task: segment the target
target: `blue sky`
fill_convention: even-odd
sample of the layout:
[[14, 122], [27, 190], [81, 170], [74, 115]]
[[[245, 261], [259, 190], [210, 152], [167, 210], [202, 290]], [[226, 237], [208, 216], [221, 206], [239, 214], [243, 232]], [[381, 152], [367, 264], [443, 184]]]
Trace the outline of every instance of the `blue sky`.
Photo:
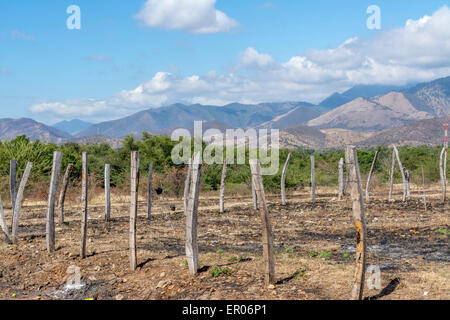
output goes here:
[[[450, 38], [449, 31], [450, 10], [445, 6], [449, 1], [381, 1], [347, 0], [341, 1], [245, 0], [197, 0], [198, 7], [192, 12], [188, 7], [194, 0], [132, 0], [128, 1], [72, 0], [6, 1], [0, 2], [0, 117], [31, 117], [46, 123], [75, 118], [98, 121], [117, 118], [150, 107], [157, 107], [174, 102], [224, 104], [234, 101], [253, 103], [264, 101], [305, 100], [316, 103], [334, 91], [341, 91], [360, 82], [403, 84], [449, 75]], [[382, 30], [368, 30], [366, 8], [375, 4], [381, 8]], [[81, 30], [68, 30], [66, 8], [73, 3], [81, 8]], [[217, 11], [222, 14], [223, 20], [208, 20], [217, 17]], [[407, 26], [408, 18], [414, 23]]]

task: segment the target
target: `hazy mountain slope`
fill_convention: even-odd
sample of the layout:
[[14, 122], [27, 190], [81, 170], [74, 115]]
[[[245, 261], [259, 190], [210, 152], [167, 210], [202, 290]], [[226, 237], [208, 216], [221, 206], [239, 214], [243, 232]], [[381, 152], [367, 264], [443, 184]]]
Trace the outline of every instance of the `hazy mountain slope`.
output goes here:
[[373, 147], [379, 145], [409, 145], [413, 146], [426, 145], [441, 145], [444, 141], [444, 131], [443, 127], [444, 123], [450, 123], [450, 116], [445, 117], [416, 121], [397, 128], [393, 128], [374, 133], [371, 137], [357, 143], [355, 144], [361, 147]]
[[5, 118], [0, 120], [0, 139], [5, 140], [10, 140], [14, 138], [19, 135], [25, 135], [32, 140], [39, 140], [48, 142], [59, 143], [66, 139], [70, 139], [72, 136], [69, 134], [47, 125], [43, 124], [31, 119], [25, 118], [15, 119]]
[[301, 124], [307, 123], [308, 121], [320, 116], [321, 113], [314, 108], [310, 107], [303, 106], [299, 106], [282, 115], [276, 117], [270, 121], [262, 124], [258, 126], [258, 128], [277, 129], [283, 129], [295, 126]]
[[57, 123], [51, 126], [59, 130], [72, 134], [85, 129], [91, 126], [93, 124], [88, 122], [87, 122], [77, 119], [73, 119], [75, 120], [67, 121], [62, 121]]
[[224, 124], [233, 127], [238, 127], [243, 128], [252, 127], [271, 120], [277, 116], [286, 113], [298, 105], [294, 102], [286, 103], [272, 103], [256, 105], [245, 105], [236, 103], [221, 107], [213, 106], [206, 106], [197, 104], [188, 106], [181, 104], [177, 104], [161, 108], [145, 110], [121, 119], [96, 124], [76, 134], [78, 136], [98, 134], [114, 137], [120, 137], [130, 134], [138, 134], [144, 131], [152, 133], [156, 133], [169, 128], [188, 128], [192, 127], [195, 121], [219, 121]]

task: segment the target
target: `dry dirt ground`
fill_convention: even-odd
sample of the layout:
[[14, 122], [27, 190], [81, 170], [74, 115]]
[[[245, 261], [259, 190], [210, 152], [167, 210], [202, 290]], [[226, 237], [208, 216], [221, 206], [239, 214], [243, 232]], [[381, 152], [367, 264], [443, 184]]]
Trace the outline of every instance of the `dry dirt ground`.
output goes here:
[[[185, 221], [181, 199], [154, 199], [154, 213], [150, 222], [146, 218], [146, 203], [140, 202], [137, 230], [139, 268], [134, 272], [130, 271], [128, 258], [129, 202], [113, 203], [111, 222], [103, 221], [104, 209], [100, 198], [89, 205], [88, 238], [88, 258], [81, 260], [79, 256], [81, 207], [75, 203], [66, 205], [66, 225], [56, 225], [56, 252], [47, 254], [45, 240], [45, 224], [46, 204], [25, 202], [20, 223], [19, 241], [17, 245], [8, 245], [1, 238], [0, 249], [0, 299], [264, 299], [349, 299], [354, 269], [355, 238], [349, 198], [337, 202], [333, 190], [319, 189], [317, 202], [310, 202], [308, 190], [288, 194], [289, 205], [283, 207], [278, 195], [267, 196], [274, 237], [275, 255], [275, 270], [278, 281], [274, 288], [264, 288], [260, 221], [258, 215], [253, 211], [250, 197], [231, 196], [226, 199], [226, 213], [219, 214], [217, 196], [203, 195], [200, 200], [198, 238], [202, 271], [196, 276], [189, 275], [184, 255], [184, 235]], [[414, 190], [412, 196], [405, 204], [399, 200], [388, 202], [385, 190], [376, 191], [370, 202], [366, 203], [368, 232], [368, 265], [377, 265], [381, 268], [382, 290], [365, 290], [365, 297], [377, 296], [381, 299], [450, 299], [449, 207], [440, 202], [437, 187], [429, 192], [429, 207], [425, 212], [419, 192]], [[71, 290], [66, 287], [69, 266], [80, 267], [82, 288]], [[10, 208], [5, 208], [8, 223], [11, 219]], [[177, 206], [176, 212], [169, 211], [171, 203]], [[395, 193], [395, 199], [401, 199], [401, 193]]]

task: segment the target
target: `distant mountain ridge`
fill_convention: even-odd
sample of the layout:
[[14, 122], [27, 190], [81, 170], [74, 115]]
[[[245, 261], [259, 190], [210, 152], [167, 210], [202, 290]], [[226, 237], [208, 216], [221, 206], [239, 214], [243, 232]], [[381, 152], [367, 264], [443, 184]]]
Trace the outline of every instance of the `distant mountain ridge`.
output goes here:
[[67, 133], [50, 126], [40, 123], [32, 119], [26, 118], [14, 119], [8, 118], [0, 119], [0, 140], [11, 140], [20, 135], [25, 135], [32, 140], [42, 140], [47, 142], [56, 143], [60, 143], [67, 139], [73, 138]]
[[83, 121], [78, 119], [74, 119], [74, 120], [67, 121], [65, 120], [54, 124], [51, 126], [59, 130], [66, 132], [70, 134], [74, 134], [91, 126], [93, 123]]

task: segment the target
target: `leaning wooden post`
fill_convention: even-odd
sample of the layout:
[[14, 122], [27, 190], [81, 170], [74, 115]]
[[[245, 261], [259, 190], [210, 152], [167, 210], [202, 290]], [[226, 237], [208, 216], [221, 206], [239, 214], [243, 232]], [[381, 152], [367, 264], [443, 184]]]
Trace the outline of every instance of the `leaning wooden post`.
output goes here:
[[199, 196], [201, 181], [202, 169], [201, 154], [197, 152], [192, 163], [191, 183], [190, 187], [186, 218], [186, 236], [185, 241], [186, 255], [186, 259], [188, 263], [189, 271], [192, 275], [197, 274], [199, 267], [198, 247], [197, 236], [197, 224], [198, 218], [197, 213], [199, 201]]
[[131, 191], [130, 212], [130, 220], [129, 239], [130, 261], [130, 266], [132, 271], [136, 270], [137, 264], [137, 257], [136, 234], [136, 225], [138, 206], [138, 197], [139, 175], [139, 165], [140, 159], [139, 152], [133, 151], [131, 154], [131, 180], [130, 187]]
[[14, 245], [17, 241], [17, 235], [19, 223], [20, 213], [23, 200], [23, 198], [25, 187], [29, 177], [32, 167], [32, 163], [28, 162], [22, 177], [21, 180], [17, 194], [16, 198], [15, 205], [13, 212], [13, 220], [12, 225], [11, 240]]
[[10, 185], [10, 194], [12, 207], [13, 211], [15, 207], [16, 195], [16, 170], [17, 164], [16, 160], [10, 160]]
[[422, 184], [423, 196], [424, 208], [426, 212], [427, 210], [426, 194], [425, 192], [425, 178], [423, 165], [421, 166], [422, 174]]
[[63, 179], [63, 183], [61, 187], [59, 198], [58, 205], [59, 216], [60, 224], [64, 224], [64, 208], [65, 198], [67, 191], [70, 175], [73, 165], [72, 163], [69, 163], [65, 171], [65, 173]]
[[369, 193], [371, 180], [375, 167], [379, 152], [380, 151], [376, 151], [371, 167], [367, 180], [366, 187], [366, 201], [370, 201], [370, 197]]
[[148, 177], [147, 186], [148, 184], [147, 201], [147, 216], [148, 220], [151, 220], [152, 204], [152, 184], [153, 166], [153, 162], [151, 162], [149, 166]]
[[440, 173], [442, 190], [442, 201], [445, 202], [446, 198], [446, 177], [445, 166], [444, 164], [446, 160], [445, 157], [446, 152], [446, 148], [444, 147], [441, 152], [440, 159], [440, 166], [439, 164], [440, 169]]
[[82, 156], [82, 205], [81, 228], [81, 237], [80, 256], [82, 260], [87, 257], [86, 250], [87, 224], [88, 214], [88, 153], [83, 151]]
[[401, 161], [399, 155], [398, 149], [394, 146], [393, 148], [394, 148], [395, 155], [399, 166], [402, 178], [404, 190], [403, 191], [403, 199], [404, 203], [406, 201], [407, 193], [408, 192], [407, 189], [408, 188], [405, 174]]
[[62, 156], [62, 152], [54, 152], [53, 159], [52, 171], [51, 175], [50, 188], [48, 198], [47, 212], [46, 221], [46, 238], [47, 250], [49, 253], [55, 251], [55, 234], [54, 217], [54, 213], [56, 194], [58, 183], [60, 171]]
[[311, 156], [311, 197], [312, 201], [315, 201], [316, 199], [315, 182], [315, 157], [313, 156]]
[[108, 221], [110, 220], [111, 212], [111, 202], [110, 183], [110, 179], [111, 165], [109, 164], [105, 164], [104, 180], [105, 200], [105, 220]]
[[6, 223], [6, 219], [5, 218], [3, 204], [1, 196], [0, 197], [0, 226], [2, 231], [4, 232], [6, 243], [10, 243], [10, 238], [11, 236], [8, 227]]
[[251, 183], [252, 194], [253, 208], [255, 211], [259, 210], [258, 201], [258, 197], [255, 189], [253, 183]]
[[390, 175], [390, 185], [389, 196], [388, 200], [390, 201], [392, 200], [393, 188], [394, 175], [395, 165], [395, 152], [393, 149], [392, 155], [392, 159]]
[[225, 184], [227, 169], [227, 159], [225, 158], [223, 166], [221, 179], [220, 194], [220, 213], [223, 213], [224, 211], [224, 200], [225, 188]]
[[356, 238], [357, 242], [356, 249], [356, 265], [353, 283], [352, 298], [354, 300], [361, 300], [363, 296], [366, 260], [366, 239], [367, 235], [366, 231], [365, 212], [364, 202], [359, 167], [356, 147], [352, 146], [347, 146], [345, 152], [346, 156], [347, 170], [350, 177], [352, 206], [353, 215], [356, 231]]
[[273, 251], [273, 241], [272, 230], [270, 222], [269, 215], [266, 202], [262, 177], [260, 164], [259, 160], [255, 159], [250, 159], [250, 165], [252, 173], [252, 183], [254, 186], [259, 202], [259, 214], [261, 219], [262, 225], [262, 232], [263, 252], [265, 276], [265, 285], [275, 284], [274, 256]]
[[342, 158], [340, 158], [339, 165], [339, 189], [338, 200], [342, 200], [342, 199], [344, 195], [344, 159]]
[[292, 154], [290, 152], [283, 168], [281, 180], [281, 189], [282, 205], [286, 205], [286, 195], [285, 184], [287, 169], [289, 165], [291, 158]]

